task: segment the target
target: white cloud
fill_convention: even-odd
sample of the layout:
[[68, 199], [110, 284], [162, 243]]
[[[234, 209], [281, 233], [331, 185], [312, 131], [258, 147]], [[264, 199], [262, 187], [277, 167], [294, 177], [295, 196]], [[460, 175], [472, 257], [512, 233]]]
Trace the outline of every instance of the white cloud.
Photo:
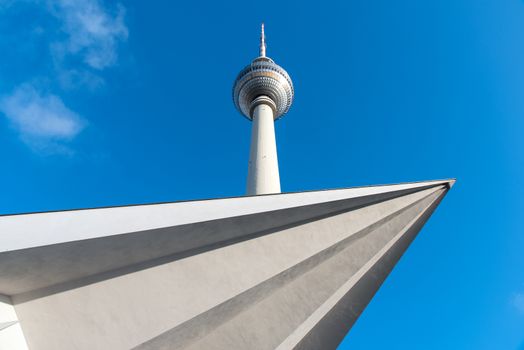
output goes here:
[[524, 293], [515, 293], [512, 298], [511, 302], [514, 307], [521, 313], [524, 314]]
[[[124, 21], [125, 13], [124, 7], [118, 3], [110, 8], [104, 6], [103, 0], [34, 0], [35, 5], [43, 7], [47, 14], [57, 19], [58, 26], [35, 27], [34, 34], [41, 40], [47, 40], [54, 65], [54, 69], [47, 76], [37, 76], [32, 80], [43, 82], [49, 90], [56, 83], [63, 89], [86, 88], [91, 91], [99, 89], [106, 84], [101, 72], [117, 63], [119, 47], [128, 38], [128, 29]], [[0, 96], [0, 114], [4, 114], [24, 142], [39, 153], [73, 153], [69, 143], [87, 126], [87, 121], [65, 105], [60, 97], [51, 93], [43, 93], [32, 84], [20, 84], [10, 95]], [[9, 8], [16, 1], [8, 0], [0, 0], [0, 9]]]
[[123, 6], [118, 5], [115, 13], [108, 12], [98, 0], [49, 0], [48, 4], [54, 16], [59, 19], [62, 25], [62, 29], [66, 36], [65, 40], [56, 42], [52, 46], [52, 51], [56, 61], [61, 61], [68, 55], [79, 55], [87, 66], [97, 70], [101, 70], [115, 64], [117, 60], [119, 42], [127, 40], [128, 30], [124, 22], [124, 16], [125, 12]]
[[21, 139], [33, 149], [47, 153], [71, 153], [72, 151], [67, 147], [67, 143], [80, 133], [87, 123], [76, 113], [64, 105], [63, 101], [57, 95], [47, 94], [43, 94], [38, 91], [31, 85], [25, 84], [19, 87], [9, 95], [3, 97], [0, 101], [0, 110], [10, 122], [13, 127], [20, 135]]

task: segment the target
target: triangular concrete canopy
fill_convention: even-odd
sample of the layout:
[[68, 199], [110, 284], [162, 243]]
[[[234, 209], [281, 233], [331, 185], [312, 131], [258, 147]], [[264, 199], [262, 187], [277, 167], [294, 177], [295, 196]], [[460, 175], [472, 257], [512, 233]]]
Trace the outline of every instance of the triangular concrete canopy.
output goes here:
[[335, 348], [451, 186], [454, 179], [403, 184], [183, 202], [1, 216], [0, 224], [0, 293], [9, 296], [13, 303], [29, 346], [41, 349], [69, 348], [74, 349], [110, 348], [173, 349], [326, 349]]

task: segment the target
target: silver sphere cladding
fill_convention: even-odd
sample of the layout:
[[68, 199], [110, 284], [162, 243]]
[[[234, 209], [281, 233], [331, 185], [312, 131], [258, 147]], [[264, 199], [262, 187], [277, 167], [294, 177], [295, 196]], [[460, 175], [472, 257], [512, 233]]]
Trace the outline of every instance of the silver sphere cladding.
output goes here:
[[278, 119], [287, 113], [293, 101], [294, 93], [293, 85], [290, 77], [286, 71], [267, 57], [259, 57], [241, 71], [236, 78], [233, 89], [233, 98], [235, 106], [239, 112], [250, 120], [252, 119], [250, 112], [252, 102], [259, 96], [267, 96], [275, 103], [276, 109], [274, 119]]

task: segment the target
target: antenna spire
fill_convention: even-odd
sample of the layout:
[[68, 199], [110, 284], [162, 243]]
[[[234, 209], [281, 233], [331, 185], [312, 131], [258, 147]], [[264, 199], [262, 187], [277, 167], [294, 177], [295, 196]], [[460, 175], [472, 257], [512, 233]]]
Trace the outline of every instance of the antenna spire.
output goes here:
[[264, 27], [264, 23], [261, 24], [261, 29], [260, 46], [260, 56], [262, 57], [266, 57], [266, 47], [265, 38]]

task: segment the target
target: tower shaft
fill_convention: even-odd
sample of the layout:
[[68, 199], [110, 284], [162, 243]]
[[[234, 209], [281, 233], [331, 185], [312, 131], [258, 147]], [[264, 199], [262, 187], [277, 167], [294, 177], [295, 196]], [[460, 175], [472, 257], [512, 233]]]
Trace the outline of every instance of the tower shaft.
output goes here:
[[259, 103], [254, 108], [252, 114], [252, 131], [247, 183], [247, 195], [255, 195], [275, 193], [280, 193], [280, 183], [276, 143], [274, 124], [274, 113], [272, 108], [269, 103]]

